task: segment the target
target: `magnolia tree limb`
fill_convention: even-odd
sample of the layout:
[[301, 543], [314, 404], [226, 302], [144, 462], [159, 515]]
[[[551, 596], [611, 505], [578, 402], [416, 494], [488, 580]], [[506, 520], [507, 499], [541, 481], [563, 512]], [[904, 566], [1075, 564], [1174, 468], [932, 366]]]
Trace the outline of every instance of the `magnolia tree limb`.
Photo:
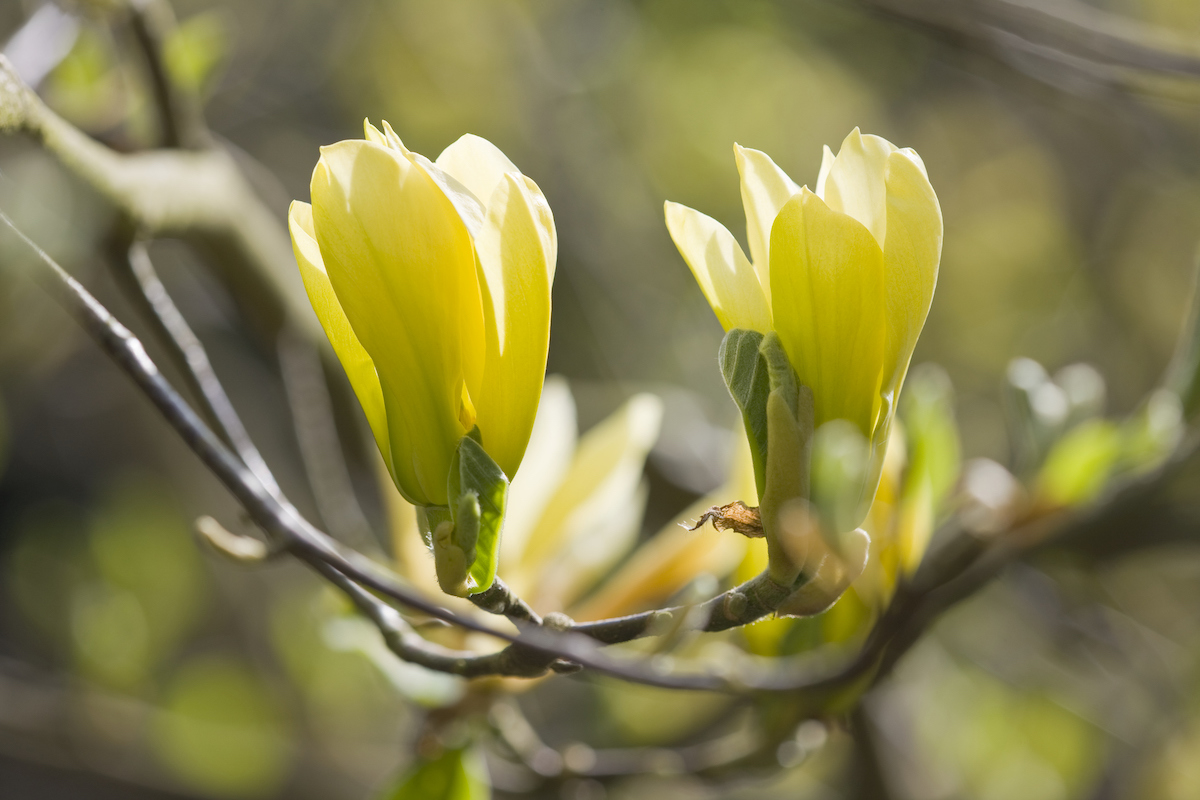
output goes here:
[[325, 575], [329, 567], [356, 583], [391, 598], [412, 609], [463, 628], [509, 642], [510, 646], [543, 651], [548, 655], [547, 664], [559, 658], [628, 680], [671, 688], [726, 690], [741, 688], [741, 682], [713, 674], [675, 674], [651, 664], [638, 664], [600, 654], [598, 642], [586, 636], [536, 626], [517, 633], [503, 630], [445, 609], [412, 589], [383, 566], [335, 542], [304, 519], [291, 504], [268, 490], [188, 405], [162, 375], [140, 341], [70, 275], [0, 212], [0, 219], [34, 251], [45, 286], [127, 374], [214, 475], [233, 493], [252, 519], [278, 545]]
[[[945, 550], [932, 552], [910, 585], [903, 585], [859, 652], [850, 659], [778, 658], [769, 669], [748, 658], [724, 662], [718, 670], [686, 671], [665, 668], [659, 661], [616, 658], [601, 653], [601, 646], [655, 633], [655, 621], [668, 622], [682, 613], [700, 629], [719, 630], [753, 621], [770, 612], [775, 596], [764, 574], [697, 607], [674, 608], [582, 625], [528, 626], [515, 633], [448, 610], [415, 591], [383, 566], [339, 544], [308, 523], [288, 501], [270, 492], [164, 379], [140, 342], [87, 291], [0, 213], [0, 218], [38, 254], [37, 264], [49, 290], [137, 385], [215, 476], [226, 486], [275, 545], [304, 562], [341, 588], [380, 629], [392, 650], [402, 658], [461, 675], [503, 674], [540, 675], [557, 661], [569, 662], [629, 681], [667, 688], [733, 692], [778, 691], [802, 693], [812, 711], [847, 691], [861, 691], [879, 680], [941, 614], [986, 585], [1013, 561], [1056, 543], [1075, 541], [1105, 524], [1106, 515], [1146, 500], [1196, 462], [1197, 444], [1192, 440], [1155, 471], [1114, 489], [1105, 503], [1029, 523], [1000, 536], [988, 547], [950, 549], [953, 558], [941, 557]], [[413, 635], [396, 621], [400, 616], [372, 592], [436, 619], [510, 643], [496, 654], [468, 655], [444, 651]], [[971, 534], [959, 533], [952, 544]]]
[[324, 340], [295, 267], [289, 238], [279, 219], [258, 199], [231, 155], [223, 150], [157, 150], [121, 154], [92, 139], [53, 112], [21, 80], [9, 62], [0, 55], [0, 133], [24, 133], [33, 137], [65, 166], [101, 194], [146, 238], [180, 237], [210, 258], [211, 262], [260, 333], [273, 335], [287, 323], [300, 329], [315, 342]]

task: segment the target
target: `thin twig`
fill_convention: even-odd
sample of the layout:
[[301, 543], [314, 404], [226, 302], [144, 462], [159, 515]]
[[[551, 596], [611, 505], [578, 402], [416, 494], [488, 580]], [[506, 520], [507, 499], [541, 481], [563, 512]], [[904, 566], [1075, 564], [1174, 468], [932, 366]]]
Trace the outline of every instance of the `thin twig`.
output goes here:
[[403, 660], [434, 670], [469, 678], [488, 676], [534, 677], [545, 674], [555, 659], [555, 655], [519, 646], [508, 647], [496, 652], [482, 655], [471, 652], [449, 650], [430, 642], [417, 634], [395, 609], [380, 600], [320, 558], [307, 561], [315, 570], [343, 592], [368, 619], [379, 629], [388, 648]]
[[154, 268], [146, 248], [142, 242], [133, 242], [123, 263], [133, 277], [148, 317], [198, 399], [226, 443], [230, 445], [262, 485], [272, 494], [281, 497], [282, 493], [270, 469], [250, 437], [214, 370], [204, 347], [174, 303]]

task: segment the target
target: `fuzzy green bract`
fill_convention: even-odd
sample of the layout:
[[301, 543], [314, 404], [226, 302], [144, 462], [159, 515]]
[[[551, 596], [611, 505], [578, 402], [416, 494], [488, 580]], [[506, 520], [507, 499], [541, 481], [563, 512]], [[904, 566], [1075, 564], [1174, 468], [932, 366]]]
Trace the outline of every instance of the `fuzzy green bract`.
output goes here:
[[451, 466], [448, 489], [455, 526], [454, 542], [470, 560], [468, 573], [473, 582], [470, 593], [482, 592], [492, 585], [496, 574], [502, 525], [509, 482], [503, 471], [472, 436], [462, 437]]
[[752, 455], [756, 486], [760, 500], [765, 490], [767, 449], [768, 445], [766, 404], [770, 389], [767, 365], [759, 351], [764, 335], [756, 331], [735, 328], [727, 333], [720, 346], [718, 357], [723, 377], [733, 399], [741, 411]]

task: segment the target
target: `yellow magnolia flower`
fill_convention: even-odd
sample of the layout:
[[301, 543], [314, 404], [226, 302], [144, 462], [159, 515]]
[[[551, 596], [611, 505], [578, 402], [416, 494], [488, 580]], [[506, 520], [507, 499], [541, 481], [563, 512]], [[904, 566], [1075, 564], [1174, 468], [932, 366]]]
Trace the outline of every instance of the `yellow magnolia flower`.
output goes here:
[[466, 134], [433, 161], [407, 149], [385, 121], [383, 133], [366, 122], [366, 140], [345, 140], [323, 148], [311, 182], [312, 205], [295, 200], [288, 214], [293, 247], [310, 300], [361, 403], [392, 478], [407, 500], [422, 506], [446, 506], [448, 499], [447, 480], [455, 450], [463, 436], [477, 426], [483, 448], [511, 480], [520, 464], [532, 429], [544, 376], [549, 334], [551, 290], [557, 251], [555, 224], [543, 194], [498, 148], [480, 137]]
[[856, 128], [845, 140], [837, 156], [826, 146], [815, 192], [795, 184], [765, 153], [735, 145], [751, 260], [724, 226], [698, 211], [668, 201], [665, 208], [667, 227], [724, 328], [777, 333], [800, 382], [812, 389], [815, 427], [837, 418], [851, 421], [872, 445], [871, 472], [863, 511], [874, 492], [898, 395], [933, 296], [941, 250], [943, 217], [920, 156], [910, 149], [899, 149], [881, 137], [861, 134]]

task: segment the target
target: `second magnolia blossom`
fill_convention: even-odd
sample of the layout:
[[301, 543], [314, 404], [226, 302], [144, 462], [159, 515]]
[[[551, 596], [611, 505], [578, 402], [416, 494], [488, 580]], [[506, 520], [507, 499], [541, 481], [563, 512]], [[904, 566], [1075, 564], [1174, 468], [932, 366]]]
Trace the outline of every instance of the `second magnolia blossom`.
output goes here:
[[388, 470], [404, 498], [421, 507], [452, 504], [447, 483], [455, 453], [464, 436], [476, 429], [483, 449], [511, 480], [520, 464], [532, 429], [544, 376], [550, 324], [550, 293], [558, 249], [552, 214], [540, 190], [496, 146], [470, 134], [450, 145], [434, 162], [407, 149], [385, 121], [383, 132], [366, 123], [366, 140], [346, 140], [323, 148], [311, 182], [312, 205], [295, 201], [288, 217], [295, 253], [309, 297], [363, 407]]
[[746, 217], [750, 260], [724, 225], [693, 209], [668, 201], [665, 220], [672, 236], [724, 328], [777, 333], [800, 383], [812, 390], [814, 427], [839, 419], [850, 421], [870, 444], [870, 466], [860, 499], [860, 520], [874, 494], [899, 393], [934, 293], [942, 243], [942, 215], [921, 158], [912, 149], [899, 149], [881, 137], [861, 134], [856, 128], [844, 141], [837, 156], [826, 146], [815, 192], [799, 186], [764, 153], [734, 145]]

